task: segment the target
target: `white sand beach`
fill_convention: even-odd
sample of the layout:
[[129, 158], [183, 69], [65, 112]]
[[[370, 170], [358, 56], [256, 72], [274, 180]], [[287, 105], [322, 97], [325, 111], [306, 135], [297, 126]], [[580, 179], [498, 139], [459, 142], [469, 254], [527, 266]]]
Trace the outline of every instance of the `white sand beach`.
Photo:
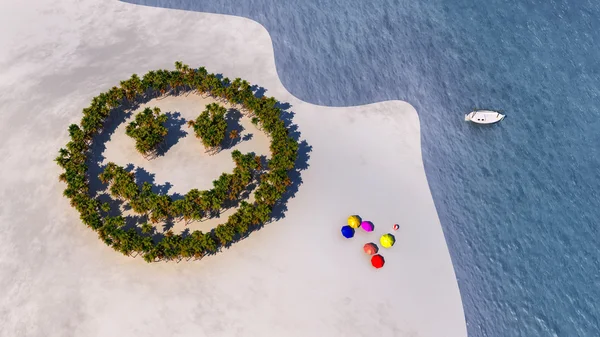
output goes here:
[[[278, 78], [270, 35], [260, 24], [244, 18], [142, 7], [106, 0], [0, 2], [0, 168], [0, 318], [0, 336], [412, 336], [466, 336], [466, 326], [457, 281], [423, 168], [418, 115], [410, 104], [398, 100], [347, 108], [317, 106], [298, 100], [285, 89]], [[81, 120], [81, 111], [94, 96], [134, 74], [160, 68], [172, 69], [176, 60], [232, 78], [240, 77], [265, 88], [268, 95], [290, 104], [294, 123], [311, 149], [296, 195], [288, 201], [284, 219], [268, 225], [221, 253], [195, 261], [146, 263], [140, 258], [126, 257], [105, 246], [93, 231], [85, 227], [62, 193], [65, 185], [57, 180], [60, 169], [52, 160], [68, 140], [67, 126]], [[170, 148], [166, 155], [148, 162], [135, 152], [132, 140], [117, 131], [103, 155], [120, 164], [134, 163], [154, 174], [156, 184], [172, 183], [171, 193], [206, 187], [221, 173], [234, 168], [228, 150], [213, 157], [203, 153], [200, 142], [190, 133]], [[397, 237], [394, 247], [381, 250], [387, 265], [376, 271], [361, 247], [389, 231]], [[163, 111], [178, 112], [188, 120], [203, 110], [203, 100], [190, 96], [161, 100]], [[353, 213], [375, 223], [374, 233], [358, 232], [352, 240], [343, 239], [339, 229]], [[252, 140], [237, 145], [242, 152], [268, 153], [267, 141], [255, 131]], [[392, 232], [393, 223], [399, 223], [400, 230]]]

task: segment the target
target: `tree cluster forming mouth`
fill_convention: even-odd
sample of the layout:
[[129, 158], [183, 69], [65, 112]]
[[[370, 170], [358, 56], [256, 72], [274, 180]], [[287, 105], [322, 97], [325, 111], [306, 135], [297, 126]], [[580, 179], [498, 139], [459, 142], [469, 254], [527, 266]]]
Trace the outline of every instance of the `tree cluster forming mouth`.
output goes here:
[[[142, 255], [147, 262], [196, 258], [215, 253], [243, 238], [272, 219], [274, 207], [292, 183], [289, 174], [295, 167], [300, 143], [293, 138], [281, 115], [282, 111], [274, 97], [258, 97], [248, 82], [237, 78], [233, 81], [208, 72], [204, 67], [194, 69], [177, 61], [174, 70], [151, 71], [140, 77], [136, 75], [92, 99], [90, 106], [84, 109], [80, 125], [73, 124], [68, 127], [70, 140], [54, 160], [65, 170], [58, 178], [67, 184], [63, 194], [80, 214], [83, 223], [97, 232], [100, 239], [115, 250], [129, 256]], [[180, 199], [174, 200], [169, 196], [152, 192], [152, 184], [147, 182], [139, 187], [133, 173], [113, 163], [108, 163], [98, 177], [103, 184], [108, 184], [110, 195], [127, 203], [130, 208], [150, 221], [135, 228], [125, 228], [126, 219], [120, 211], [118, 215], [111, 215], [111, 206], [98, 200], [90, 191], [89, 154], [95, 137], [106, 131], [108, 118], [114, 111], [132, 109], [138, 99], [148, 100], [155, 97], [194, 91], [201, 94], [206, 94], [236, 106], [270, 137], [271, 157], [264, 166], [260, 158], [251, 153], [244, 154], [236, 150], [231, 153], [236, 166], [231, 174], [224, 173], [213, 182], [214, 188], [204, 191], [193, 189]], [[227, 201], [235, 200], [257, 175], [260, 179], [254, 195], [256, 199], [252, 204], [242, 200], [236, 212], [224, 223], [206, 233], [197, 230], [188, 235], [176, 234], [169, 230], [161, 239], [155, 239], [150, 235], [156, 223], [170, 219], [193, 221], [218, 214]], [[162, 125], [165, 121], [159, 111], [146, 110], [128, 127], [127, 134], [136, 139], [136, 149], [143, 154], [151, 153], [160, 144], [166, 133]], [[225, 136], [221, 120], [222, 108], [212, 104], [192, 125], [196, 134], [207, 148], [214, 150]], [[210, 130], [217, 130], [216, 135]]]

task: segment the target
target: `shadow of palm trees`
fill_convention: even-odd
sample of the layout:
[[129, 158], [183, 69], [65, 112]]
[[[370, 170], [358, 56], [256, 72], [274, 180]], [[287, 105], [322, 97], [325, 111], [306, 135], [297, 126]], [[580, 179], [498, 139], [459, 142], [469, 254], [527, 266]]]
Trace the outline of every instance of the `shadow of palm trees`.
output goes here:
[[164, 126], [167, 128], [168, 132], [163, 141], [164, 146], [158, 147], [157, 152], [157, 156], [164, 156], [166, 152], [179, 142], [179, 140], [187, 136], [189, 132], [187, 132], [181, 128], [186, 124], [186, 120], [182, 118], [180, 112], [167, 112], [166, 114], [168, 118]]
[[[238, 144], [242, 141], [241, 134], [245, 129], [240, 122], [242, 115], [240, 111], [236, 109], [229, 109], [225, 115], [225, 119], [227, 123], [227, 127], [225, 137], [223, 141], [222, 149], [228, 149], [232, 148]], [[237, 137], [233, 139], [230, 138], [230, 134], [234, 131], [237, 132]]]
[[312, 146], [308, 144], [306, 140], [301, 140], [301, 133], [297, 125], [292, 122], [295, 113], [288, 110], [292, 106], [288, 103], [284, 103], [278, 102], [276, 107], [282, 108], [281, 117], [289, 131], [289, 136], [299, 143], [297, 158], [294, 169], [290, 171], [288, 175], [291, 181], [291, 184], [278, 202], [273, 206], [273, 220], [276, 221], [285, 218], [285, 212], [288, 210], [287, 205], [287, 201], [295, 196], [303, 182], [301, 176], [301, 172], [309, 168], [310, 152], [312, 152]]

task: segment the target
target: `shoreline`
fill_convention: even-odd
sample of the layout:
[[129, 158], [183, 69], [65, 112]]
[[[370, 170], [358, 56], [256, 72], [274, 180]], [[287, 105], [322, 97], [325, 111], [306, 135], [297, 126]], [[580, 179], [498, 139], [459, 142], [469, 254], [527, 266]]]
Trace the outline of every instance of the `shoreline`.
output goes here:
[[[392, 101], [345, 108], [316, 106], [298, 100], [285, 89], [277, 77], [271, 40], [266, 29], [251, 20], [223, 15], [164, 10], [109, 1], [100, 2], [64, 0], [52, 5], [39, 1], [22, 7], [20, 21], [37, 23], [23, 30], [16, 24], [12, 48], [6, 48], [0, 59], [12, 66], [4, 83], [16, 83], [0, 101], [10, 113], [2, 117], [2, 164], [5, 169], [2, 220], [6, 228], [0, 236], [0, 262], [8, 267], [0, 282], [8, 285], [8, 294], [0, 303], [0, 310], [11, 312], [0, 331], [9, 335], [66, 335], [107, 336], [119, 334], [239, 335], [350, 335], [371, 334], [385, 336], [466, 336], [466, 326], [456, 278], [425, 175], [421, 155], [419, 121], [415, 109], [406, 102]], [[68, 136], [64, 128], [80, 119], [81, 110], [92, 96], [134, 73], [159, 68], [171, 68], [175, 59], [230, 77], [242, 77], [267, 89], [267, 94], [290, 104], [302, 138], [313, 148], [299, 190], [287, 204], [286, 218], [270, 224], [224, 252], [196, 262], [146, 264], [143, 260], [124, 257], [103, 245], [92, 231], [84, 227], [61, 193], [63, 188], [56, 180], [59, 170], [51, 160]], [[387, 263], [382, 270], [373, 270], [361, 249], [364, 243], [390, 231], [393, 223], [400, 223], [394, 248], [382, 251]], [[343, 240], [338, 230], [352, 213], [374, 222], [375, 233], [358, 232], [353, 240]], [[45, 19], [37, 17], [36, 6], [57, 9]], [[184, 189], [185, 175], [172, 189]], [[175, 151], [166, 153], [166, 158], [181, 159]], [[156, 175], [159, 182], [168, 177], [166, 172]]]

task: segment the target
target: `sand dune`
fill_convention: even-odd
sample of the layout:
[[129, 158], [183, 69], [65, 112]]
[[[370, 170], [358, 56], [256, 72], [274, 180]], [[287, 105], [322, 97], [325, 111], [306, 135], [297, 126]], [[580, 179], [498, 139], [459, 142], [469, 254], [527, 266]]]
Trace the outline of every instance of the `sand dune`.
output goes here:
[[[0, 286], [4, 295], [0, 300], [0, 336], [437, 336], [466, 336], [466, 327], [457, 282], [425, 176], [421, 157], [419, 123], [416, 111], [407, 102], [391, 101], [349, 108], [321, 107], [302, 102], [287, 92], [278, 79], [269, 33], [259, 24], [243, 18], [140, 7], [112, 1], [36, 1], [2, 4], [0, 54], [0, 165], [2, 169], [0, 203]], [[135, 73], [172, 66], [175, 59], [232, 77], [241, 77], [266, 88], [267, 94], [289, 104], [302, 139], [307, 141], [302, 155], [307, 163], [295, 196], [289, 200], [284, 219], [269, 225], [226, 251], [198, 262], [150, 264], [115, 253], [100, 242], [92, 231], [84, 227], [61, 193], [64, 185], [56, 180], [60, 169], [52, 162], [57, 150], [67, 141], [67, 125], [79, 121], [81, 109], [97, 94]], [[194, 149], [193, 135], [186, 136], [163, 157], [144, 165], [158, 183], [172, 182], [172, 191], [183, 192], [195, 186], [203, 187], [223, 171], [230, 171], [226, 160], [205, 156]], [[400, 223], [395, 247], [383, 251], [386, 267], [375, 271], [362, 251], [362, 245], [391, 230], [393, 223]], [[375, 233], [359, 232], [353, 240], [344, 240], [338, 231], [349, 214], [357, 214], [375, 223]], [[107, 160], [140, 161], [125, 137], [117, 133], [106, 150]], [[191, 111], [197, 103], [192, 97], [160, 102], [172, 110]], [[249, 150], [262, 151], [259, 137], [254, 143], [240, 144]]]

